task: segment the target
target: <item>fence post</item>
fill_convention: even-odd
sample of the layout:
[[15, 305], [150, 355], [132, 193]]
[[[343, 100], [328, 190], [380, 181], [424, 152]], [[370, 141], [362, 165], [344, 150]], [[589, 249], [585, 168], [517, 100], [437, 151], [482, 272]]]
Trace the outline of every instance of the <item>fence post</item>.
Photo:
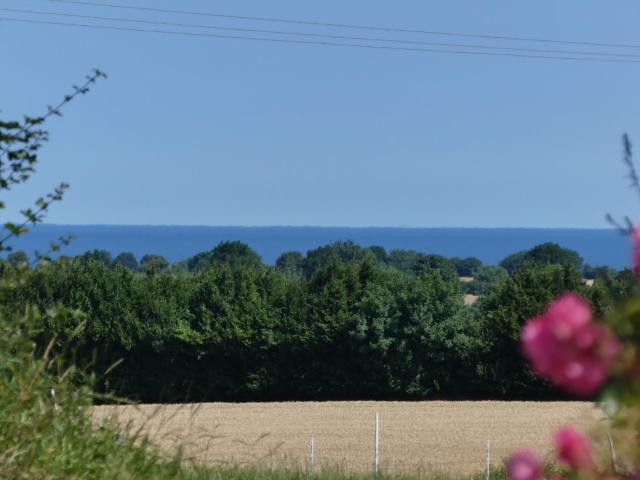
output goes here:
[[54, 405], [54, 410], [57, 411], [60, 409], [56, 399], [55, 390], [54, 388], [51, 388], [50, 393], [52, 397]]
[[610, 432], [607, 433], [608, 437], [608, 441], [609, 443], [612, 460], [612, 465], [615, 473], [619, 473], [619, 469], [617, 461], [617, 457], [614, 446], [612, 438]]
[[486, 480], [490, 480], [491, 464], [491, 449], [490, 442], [491, 441], [487, 440], [486, 447]]
[[315, 466], [315, 441], [313, 435], [310, 440], [309, 451], [309, 473], [313, 475], [314, 474]]
[[375, 474], [379, 473], [379, 412], [376, 412], [375, 417], [375, 423], [374, 446], [374, 472]]

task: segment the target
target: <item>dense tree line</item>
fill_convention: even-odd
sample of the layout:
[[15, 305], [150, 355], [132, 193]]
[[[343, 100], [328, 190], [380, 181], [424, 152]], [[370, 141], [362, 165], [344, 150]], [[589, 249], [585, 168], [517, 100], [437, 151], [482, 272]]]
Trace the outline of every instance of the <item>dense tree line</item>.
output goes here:
[[[551, 299], [568, 289], [581, 292], [600, 313], [611, 309], [631, 292], [633, 278], [629, 271], [598, 270], [592, 287], [584, 285], [580, 256], [550, 243], [523, 253], [504, 267], [483, 265], [475, 259], [452, 259], [405, 250], [386, 251], [380, 247], [361, 247], [351, 242], [338, 242], [302, 254], [290, 251], [281, 256], [274, 267], [264, 265], [257, 254], [240, 242], [223, 242], [212, 250], [173, 265], [158, 255], [147, 255], [138, 261], [132, 254], [122, 253], [113, 260], [108, 252], [95, 251], [73, 258], [66, 257], [34, 267], [27, 279], [0, 299], [4, 309], [21, 310], [31, 304], [44, 311], [59, 304], [85, 313], [42, 325], [41, 343], [51, 338], [71, 339], [74, 347], [68, 358], [96, 373], [101, 390], [141, 401], [401, 398], [554, 398], [559, 394], [531, 375], [517, 350], [520, 327], [528, 317], [540, 313]], [[2, 264], [4, 280], [29, 261], [16, 253]], [[462, 304], [464, 292], [480, 294], [480, 301], [471, 308]], [[471, 283], [460, 283], [458, 276], [475, 276]], [[106, 376], [101, 375], [118, 361], [123, 361]]]

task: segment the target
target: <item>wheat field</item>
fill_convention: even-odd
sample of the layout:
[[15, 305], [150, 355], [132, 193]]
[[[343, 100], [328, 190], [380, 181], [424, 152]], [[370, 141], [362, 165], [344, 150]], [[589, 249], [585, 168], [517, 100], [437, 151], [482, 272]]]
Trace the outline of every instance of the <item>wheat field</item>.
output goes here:
[[94, 407], [93, 414], [95, 421], [115, 416], [121, 425], [128, 425], [130, 434], [145, 433], [166, 452], [174, 452], [180, 446], [187, 457], [208, 465], [226, 465], [301, 468], [308, 468], [310, 438], [315, 437], [315, 468], [335, 468], [350, 472], [366, 473], [372, 470], [375, 412], [379, 412], [380, 422], [379, 454], [381, 470], [388, 473], [407, 473], [416, 474], [440, 472], [457, 475], [465, 475], [484, 471], [486, 458], [486, 443], [490, 440], [492, 465], [500, 466], [507, 455], [517, 447], [528, 446], [548, 454], [552, 452], [551, 437], [554, 428], [568, 424], [576, 425], [587, 431], [601, 428], [603, 415], [588, 402], [456, 402], [452, 401], [396, 402], [352, 401], [344, 402], [217, 403], [173, 405], [108, 406]]

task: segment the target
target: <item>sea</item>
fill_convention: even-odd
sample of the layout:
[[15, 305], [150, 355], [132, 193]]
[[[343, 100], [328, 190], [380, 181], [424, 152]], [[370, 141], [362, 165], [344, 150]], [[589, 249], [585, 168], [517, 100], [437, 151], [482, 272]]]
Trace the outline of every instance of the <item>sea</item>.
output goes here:
[[406, 249], [452, 257], [476, 257], [486, 264], [496, 264], [509, 254], [546, 242], [554, 242], [579, 252], [586, 262], [594, 266], [608, 266], [619, 269], [629, 265], [631, 256], [629, 238], [612, 229], [478, 228], [417, 228], [371, 227], [363, 228], [296, 226], [251, 227], [233, 226], [147, 226], [117, 225], [64, 225], [42, 224], [36, 226], [27, 234], [10, 243], [14, 250], [23, 250], [32, 255], [37, 251], [46, 252], [50, 242], [63, 235], [71, 234], [76, 238], [58, 254], [73, 256], [94, 249], [105, 249], [114, 256], [122, 252], [131, 252], [139, 258], [146, 254], [160, 254], [172, 262], [185, 259], [199, 252], [212, 249], [221, 241], [238, 240], [246, 243], [260, 255], [265, 263], [273, 264], [282, 252], [298, 251], [304, 254], [309, 250], [341, 240], [350, 240], [362, 246], [379, 245], [389, 250]]

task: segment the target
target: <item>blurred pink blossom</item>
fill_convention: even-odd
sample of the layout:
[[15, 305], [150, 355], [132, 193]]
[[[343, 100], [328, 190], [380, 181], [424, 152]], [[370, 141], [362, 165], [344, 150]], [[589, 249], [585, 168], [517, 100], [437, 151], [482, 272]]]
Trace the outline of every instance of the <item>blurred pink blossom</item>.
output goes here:
[[572, 427], [565, 427], [556, 432], [554, 439], [558, 454], [558, 459], [574, 470], [589, 469], [594, 465], [592, 455], [590, 440]]
[[523, 328], [521, 340], [523, 353], [530, 363], [535, 373], [571, 393], [586, 396], [594, 394], [606, 381], [608, 373], [616, 359], [622, 346], [607, 327], [593, 323], [590, 306], [575, 293], [565, 293], [553, 302], [542, 316], [531, 318]]
[[543, 464], [541, 458], [536, 454], [529, 450], [524, 449], [518, 451], [511, 455], [507, 462], [507, 474], [511, 480], [541, 480], [543, 477]]

